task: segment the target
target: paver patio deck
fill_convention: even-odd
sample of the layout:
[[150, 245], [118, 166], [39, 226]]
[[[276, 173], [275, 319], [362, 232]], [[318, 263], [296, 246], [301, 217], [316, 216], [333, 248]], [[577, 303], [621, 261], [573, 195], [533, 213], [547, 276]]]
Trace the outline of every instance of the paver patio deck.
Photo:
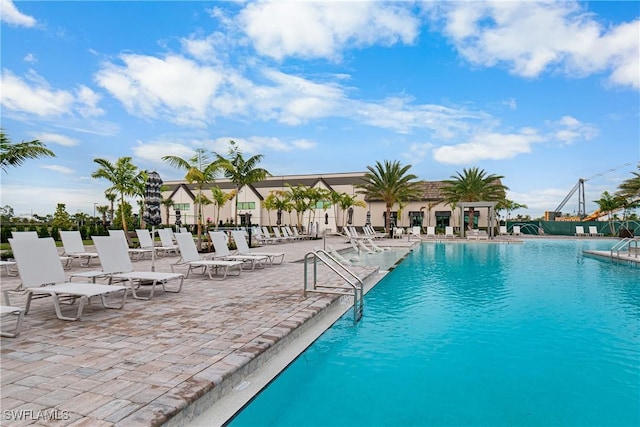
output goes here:
[[[34, 300], [24, 320], [18, 338], [1, 338], [0, 387], [3, 426], [42, 425], [63, 426], [158, 426], [166, 423], [202, 396], [223, 386], [225, 381], [256, 358], [337, 300], [337, 296], [313, 294], [303, 298], [303, 258], [307, 251], [323, 247], [322, 239], [265, 246], [260, 251], [281, 251], [286, 253], [284, 264], [245, 272], [238, 276], [230, 276], [221, 281], [191, 274], [178, 294], [157, 291], [151, 301], [135, 300], [129, 296], [123, 310], [104, 309], [98, 302], [86, 307], [81, 321], [71, 322], [57, 319], [50, 298]], [[171, 271], [170, 265], [179, 258], [170, 256], [155, 259], [155, 271]], [[19, 277], [9, 276], [2, 271], [1, 290], [14, 289], [20, 282]], [[339, 249], [349, 246], [343, 237], [328, 236], [326, 241]], [[361, 277], [371, 275], [378, 270], [374, 267], [353, 267]], [[134, 261], [135, 270], [150, 270], [151, 259]], [[11, 294], [11, 305], [24, 307], [26, 298], [22, 295]], [[407, 247], [416, 242], [386, 239], [384, 244]], [[339, 276], [326, 275], [328, 281], [340, 283]], [[87, 270], [82, 267], [75, 267], [67, 272]], [[91, 269], [100, 268], [95, 262]]]

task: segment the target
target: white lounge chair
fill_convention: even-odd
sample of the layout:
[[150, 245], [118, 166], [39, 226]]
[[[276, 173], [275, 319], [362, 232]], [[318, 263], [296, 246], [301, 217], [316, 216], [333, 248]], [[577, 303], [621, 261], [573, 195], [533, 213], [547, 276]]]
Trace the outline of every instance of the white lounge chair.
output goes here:
[[508, 231], [507, 230], [507, 226], [505, 225], [501, 225], [499, 228], [499, 235], [509, 235]]
[[[159, 284], [165, 292], [172, 293], [180, 293], [184, 279], [184, 274], [149, 271], [136, 271], [134, 270], [127, 252], [127, 247], [124, 241], [120, 238], [116, 236], [94, 236], [93, 240], [99, 254], [102, 266], [102, 274], [108, 274], [110, 281], [117, 280], [126, 281], [131, 289], [134, 298], [144, 300], [150, 300], [154, 295], [156, 287]], [[138, 291], [143, 286], [150, 286], [151, 288], [149, 296], [145, 297], [138, 295]], [[177, 289], [171, 289], [167, 287], [167, 283], [171, 281], [178, 281]]]
[[225, 239], [225, 232], [208, 231], [214, 247], [215, 253], [214, 258], [226, 260], [242, 261], [242, 262], [250, 264], [252, 271], [256, 266], [263, 267], [268, 261], [268, 257], [263, 255], [246, 255], [232, 254]]
[[445, 226], [445, 232], [444, 237], [447, 238], [455, 238], [455, 236], [453, 226]]
[[[24, 311], [22, 308], [9, 306], [0, 306], [0, 316], [4, 319], [10, 317], [15, 317], [15, 322], [12, 328], [3, 328], [0, 331], [0, 336], [13, 338], [18, 336], [20, 332], [21, 324], [23, 320], [24, 315]], [[5, 324], [6, 323], [3, 319], [2, 323]]]
[[[264, 238], [270, 239], [271, 242], [275, 242], [278, 243], [282, 242], [282, 237], [278, 238], [277, 235], [272, 236], [269, 231], [267, 226], [263, 226], [261, 227], [262, 235]], [[277, 227], [272, 228], [275, 230], [276, 228]]]
[[[39, 238], [37, 239], [10, 239], [10, 244], [17, 263], [19, 273], [22, 284], [27, 293], [27, 300], [24, 313], [28, 314], [33, 295], [52, 297], [55, 311], [59, 319], [72, 321], [79, 320], [82, 316], [85, 303], [89, 302], [92, 297], [100, 297], [102, 304], [105, 308], [121, 309], [124, 305], [127, 293], [127, 286], [97, 284], [93, 283], [74, 283], [66, 282], [65, 274], [58, 257], [58, 251], [52, 238]], [[80, 299], [75, 317], [64, 316], [61, 311], [60, 304], [60, 298], [75, 300]], [[106, 297], [114, 293], [122, 293], [122, 299], [119, 305], [114, 306], [107, 304]]]
[[[436, 238], [435, 226], [427, 226], [426, 238]], [[415, 226], [414, 228], [416, 228]], [[419, 230], [419, 227], [418, 228]]]
[[589, 226], [589, 236], [596, 237], [600, 237], [604, 236], [604, 234], [597, 231], [597, 226]]
[[0, 260], [0, 268], [4, 266], [7, 275], [12, 276], [17, 276], [16, 263], [15, 261], [4, 260]]
[[[12, 239], [38, 239], [39, 237], [36, 231], [22, 231], [20, 232], [16, 231], [12, 231]], [[71, 268], [72, 257], [64, 255], [59, 255], [59, 258], [64, 268]]]
[[[358, 249], [368, 254], [373, 254], [375, 251], [367, 246], [366, 245], [364, 239], [360, 238], [358, 239], [353, 239], [351, 240], [352, 244], [355, 244]], [[367, 240], [371, 241], [370, 239]]]
[[129, 243], [125, 234], [123, 230], [108, 230], [110, 236], [120, 237], [124, 243], [127, 249], [129, 256], [133, 259], [141, 259], [145, 257], [145, 255], [151, 255], [153, 250], [154, 249], [148, 248], [130, 248]]
[[488, 240], [488, 235], [486, 231], [477, 229], [473, 229], [469, 231], [467, 231], [467, 239], [470, 240]]
[[87, 267], [91, 265], [92, 260], [98, 258], [98, 253], [86, 251], [82, 239], [80, 232], [76, 230], [77, 231], [59, 231], [63, 246], [64, 249], [63, 256], [68, 256], [74, 259], [78, 259], [81, 267]]
[[585, 233], [584, 228], [583, 226], [575, 226], [575, 236], [579, 237], [583, 237], [587, 236], [587, 233]]
[[170, 254], [179, 255], [179, 247], [174, 241], [174, 234], [170, 228], [161, 228], [156, 230], [158, 234], [161, 241], [161, 245], [160, 247], [167, 255]]
[[39, 238], [39, 237], [36, 231], [13, 231], [11, 232], [13, 240], [14, 239], [35, 239]]
[[294, 238], [286, 235], [281, 234], [280, 229], [277, 227], [273, 227], [273, 232], [275, 237], [281, 241], [286, 242], [290, 242], [294, 240]]
[[[205, 259], [199, 254], [191, 233], [176, 233], [175, 237], [179, 247], [181, 256], [179, 261], [171, 265], [172, 272], [176, 266], [188, 266], [185, 278], [188, 277], [190, 272], [197, 269], [202, 269], [202, 273], [207, 272], [209, 277], [213, 280], [216, 276], [223, 281], [232, 270], [238, 271], [236, 275], [241, 275], [243, 262], [242, 261], [218, 260]], [[220, 272], [222, 277], [218, 276]]]
[[[328, 251], [327, 252], [337, 261], [341, 264], [344, 265], [350, 265], [354, 264], [348, 259], [343, 256], [331, 245], [327, 244], [326, 247]], [[356, 259], [358, 258], [357, 256]]]
[[257, 244], [269, 244], [276, 243], [279, 241], [278, 240], [274, 238], [269, 236], [265, 236], [261, 230], [261, 228], [257, 226], [256, 226], [252, 228], [252, 238], [256, 239]]
[[393, 238], [396, 238], [401, 239], [403, 236], [404, 229], [402, 228], [397, 228], [397, 227], [393, 229]]
[[521, 234], [521, 227], [517, 225], [514, 225], [512, 229], [512, 235], [516, 236], [520, 236]]
[[136, 233], [139, 242], [140, 248], [154, 250], [156, 255], [161, 256], [177, 252], [177, 247], [172, 241], [170, 246], [165, 246], [164, 244], [156, 245], [150, 231], [146, 229], [136, 229]]
[[293, 235], [295, 237], [297, 237], [302, 240], [309, 239], [312, 237], [305, 234], [300, 234], [296, 226], [295, 225], [292, 229]]
[[247, 242], [247, 236], [245, 231], [241, 230], [234, 230], [231, 231], [233, 239], [236, 245], [238, 255], [249, 255], [268, 256], [268, 265], [278, 264], [282, 264], [284, 260], [285, 252], [257, 252], [250, 249]]

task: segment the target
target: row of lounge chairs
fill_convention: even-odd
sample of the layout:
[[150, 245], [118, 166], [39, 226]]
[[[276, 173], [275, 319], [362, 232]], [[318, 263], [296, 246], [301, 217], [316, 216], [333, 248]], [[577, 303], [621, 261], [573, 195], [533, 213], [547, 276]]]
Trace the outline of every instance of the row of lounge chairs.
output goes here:
[[[93, 298], [99, 298], [105, 308], [123, 309], [129, 291], [137, 299], [150, 300], [158, 288], [170, 293], [179, 293], [185, 280], [191, 272], [199, 270], [210, 277], [224, 280], [231, 271], [238, 275], [247, 268], [254, 269], [283, 263], [285, 254], [281, 252], [255, 252], [249, 249], [244, 230], [235, 230], [230, 233], [238, 249], [235, 253], [229, 250], [227, 234], [223, 232], [209, 232], [216, 252], [211, 258], [202, 257], [197, 250], [191, 233], [175, 233], [177, 253], [181, 254], [179, 260], [171, 265], [172, 272], [138, 271], [133, 268], [125, 235], [96, 236], [92, 238], [97, 252], [86, 252], [80, 238], [81, 248], [75, 244], [83, 267], [88, 267], [93, 259], [99, 259], [102, 269], [73, 272], [67, 280], [63, 267], [66, 259], [61, 259], [53, 238], [38, 238], [37, 234], [27, 236], [18, 234], [9, 241], [15, 258], [14, 262], [22, 284], [15, 290], [27, 295], [25, 308], [10, 306], [9, 291], [4, 292], [5, 305], [1, 306], [0, 313], [4, 320], [8, 315], [17, 317], [13, 328], [2, 328], [1, 336], [14, 337], [19, 334], [23, 316], [28, 314], [33, 299], [51, 297], [58, 319], [73, 321], [81, 319], [85, 305], [90, 303]], [[74, 315], [62, 314], [61, 303], [78, 303]], [[174, 272], [174, 268], [187, 267], [186, 273]], [[143, 287], [149, 289], [149, 293], [141, 292]], [[69, 234], [67, 240], [76, 239]], [[96, 283], [97, 278], [106, 283]]]
[[604, 234], [599, 232], [598, 231], [596, 226], [589, 226], [589, 232], [585, 233], [584, 226], [576, 226], [575, 229], [576, 229], [575, 234], [576, 237], [600, 237], [604, 236]]
[[254, 226], [251, 230], [253, 236], [259, 244], [268, 244], [289, 242], [310, 239], [313, 237], [306, 234], [300, 234], [297, 227], [283, 226], [272, 227], [272, 234], [269, 230], [267, 226], [257, 227], [259, 226]]

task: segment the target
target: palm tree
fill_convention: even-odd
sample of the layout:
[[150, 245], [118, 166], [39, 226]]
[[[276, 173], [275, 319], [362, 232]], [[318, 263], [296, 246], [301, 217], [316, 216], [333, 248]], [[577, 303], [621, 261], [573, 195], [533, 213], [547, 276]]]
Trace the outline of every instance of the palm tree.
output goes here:
[[315, 223], [316, 214], [319, 206], [321, 204], [320, 208], [325, 209], [328, 207], [328, 200], [330, 196], [330, 191], [326, 189], [322, 188], [314, 187], [308, 187], [306, 195], [310, 209], [310, 216], [309, 221], [311, 224]]
[[289, 189], [289, 195], [290, 205], [292, 209], [296, 210], [297, 222], [297, 227], [301, 229], [305, 211], [311, 209], [311, 207], [309, 204], [309, 200], [307, 196], [309, 192], [309, 187], [303, 184], [299, 184], [295, 186], [288, 184], [286, 185]]
[[[505, 194], [508, 188], [501, 183], [502, 176], [492, 174], [487, 175], [485, 171], [474, 167], [470, 169], [463, 169], [462, 174], [458, 172], [456, 176], [451, 176], [451, 180], [444, 180], [441, 188], [441, 192], [446, 202], [450, 204], [464, 202], [494, 201], [498, 202], [505, 199]], [[471, 230], [474, 226], [474, 208], [470, 206], [469, 210], [468, 229]]]
[[219, 186], [211, 187], [212, 197], [212, 202], [216, 210], [216, 215], [214, 219], [215, 224], [215, 228], [217, 231], [220, 217], [220, 209], [229, 201], [235, 197], [235, 191], [231, 191], [230, 193], [225, 193]]
[[529, 207], [525, 204], [520, 204], [512, 200], [504, 198], [506, 199], [499, 201], [496, 205], [496, 211], [501, 211], [499, 210], [505, 209], [506, 213], [505, 217], [507, 222], [510, 217], [510, 213], [518, 209], [522, 208], [526, 209]]
[[262, 206], [267, 212], [267, 217], [270, 228], [271, 226], [271, 219], [270, 212], [278, 209], [277, 202], [278, 204], [278, 197], [275, 192], [271, 191], [265, 198], [262, 204]]
[[607, 191], [604, 191], [601, 196], [601, 198], [595, 201], [599, 208], [602, 213], [607, 213], [610, 230], [612, 236], [615, 232], [615, 228], [613, 222], [613, 212], [623, 207], [624, 200], [622, 197], [611, 194]]
[[54, 152], [46, 148], [44, 144], [38, 140], [36, 140], [18, 143], [12, 143], [7, 135], [0, 128], [0, 168], [6, 173], [8, 167], [17, 167], [23, 164], [27, 159], [31, 159], [43, 157], [56, 157]]
[[183, 159], [177, 156], [163, 156], [162, 160], [179, 169], [186, 170], [185, 180], [189, 183], [196, 183], [198, 193], [195, 201], [197, 212], [197, 232], [198, 236], [197, 245], [198, 250], [202, 250], [202, 204], [199, 202], [205, 199], [202, 193], [204, 186], [214, 182], [219, 169], [218, 163], [214, 161], [209, 161], [209, 155], [204, 149], [199, 148], [191, 159]]
[[96, 210], [101, 216], [101, 221], [103, 226], [107, 225], [106, 224], [106, 219], [107, 213], [109, 210], [109, 206], [105, 205], [98, 205], [97, 207], [96, 205]]
[[[244, 186], [263, 180], [267, 177], [272, 175], [265, 169], [256, 167], [264, 157], [261, 154], [255, 155], [245, 160], [236, 142], [231, 140], [227, 158], [216, 153], [218, 166], [224, 171], [225, 177], [229, 178], [236, 186], [236, 195], [239, 195], [240, 189]], [[237, 217], [237, 199], [234, 214], [234, 224], [238, 224]]]
[[408, 173], [411, 165], [402, 166], [399, 161], [392, 161], [385, 160], [384, 163], [376, 162], [375, 167], [367, 166], [367, 171], [364, 176], [364, 183], [357, 185], [363, 190], [361, 191], [368, 199], [381, 199], [386, 205], [385, 229], [390, 233], [391, 209], [394, 204], [401, 200], [413, 200], [418, 198], [422, 190], [418, 183], [414, 181], [418, 177], [413, 174]]
[[[619, 185], [618, 194], [627, 199], [630, 204], [640, 201], [640, 172], [637, 172], [632, 172], [633, 177], [628, 179], [624, 181]], [[638, 169], [640, 170], [640, 164], [638, 164]]]
[[342, 212], [342, 226], [344, 229], [347, 217], [345, 214], [345, 211], [352, 207], [366, 207], [366, 203], [362, 200], [358, 200], [355, 196], [350, 195], [346, 193], [341, 193], [341, 196], [338, 202], [338, 205]]
[[[125, 196], [133, 196], [138, 195], [140, 186], [144, 184], [144, 174], [138, 171], [137, 167], [131, 163], [132, 157], [120, 157], [114, 165], [106, 159], [98, 158], [93, 161], [101, 166], [91, 174], [92, 178], [105, 178], [113, 184], [104, 192], [107, 194], [119, 194], [120, 207], [124, 207], [125, 200]], [[125, 213], [125, 209], [121, 208], [121, 217], [123, 228], [125, 235], [128, 231]]]
[[114, 218], [114, 203], [116, 199], [117, 195], [114, 193], [109, 191], [105, 191], [105, 197], [110, 203], [109, 207], [109, 211], [110, 223], [113, 224]]
[[168, 198], [169, 199], [162, 198], [161, 203], [165, 208], [166, 210], [166, 221], [165, 221], [167, 225], [170, 225], [170, 208], [174, 206], [176, 204], [175, 203], [172, 199]]

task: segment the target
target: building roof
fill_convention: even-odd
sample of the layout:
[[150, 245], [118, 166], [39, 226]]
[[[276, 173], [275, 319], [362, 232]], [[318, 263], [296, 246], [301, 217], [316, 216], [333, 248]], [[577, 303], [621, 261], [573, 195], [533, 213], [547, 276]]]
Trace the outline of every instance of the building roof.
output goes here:
[[[321, 182], [331, 190], [338, 186], [356, 186], [363, 183], [365, 172], [351, 172], [349, 173], [317, 174], [299, 175], [270, 176], [263, 180], [250, 185], [251, 189], [256, 195], [262, 199], [266, 196], [265, 189], [270, 189], [279, 188], [283, 190], [287, 189], [289, 185], [294, 186], [301, 185], [312, 187]], [[443, 199], [441, 190], [444, 185], [444, 181], [417, 181], [422, 187], [423, 201], [432, 201], [437, 202]], [[163, 184], [171, 193], [171, 198], [180, 186], [193, 195], [196, 188], [197, 184], [186, 184], [183, 179], [179, 181], [167, 181]], [[236, 188], [235, 184], [226, 178], [220, 178], [209, 186], [217, 186], [226, 191], [235, 190]], [[379, 199], [369, 199], [376, 202]]]

